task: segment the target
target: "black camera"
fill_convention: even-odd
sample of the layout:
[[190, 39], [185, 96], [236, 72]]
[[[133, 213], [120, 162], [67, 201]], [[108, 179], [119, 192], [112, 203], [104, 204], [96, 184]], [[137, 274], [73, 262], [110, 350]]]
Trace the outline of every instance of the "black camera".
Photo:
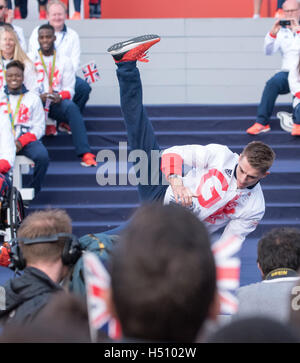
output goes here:
[[289, 20], [280, 20], [279, 25], [283, 27], [285, 27], [289, 25], [291, 25], [291, 21]]

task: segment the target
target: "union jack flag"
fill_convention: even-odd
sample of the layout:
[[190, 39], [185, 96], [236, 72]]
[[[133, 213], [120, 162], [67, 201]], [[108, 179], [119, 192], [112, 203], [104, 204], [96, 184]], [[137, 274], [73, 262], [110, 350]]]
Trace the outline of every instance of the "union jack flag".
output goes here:
[[88, 311], [90, 328], [92, 341], [96, 341], [97, 335], [97, 330], [103, 330], [113, 339], [119, 339], [121, 336], [121, 330], [119, 322], [113, 318], [111, 316], [107, 308], [106, 301], [106, 297], [108, 296], [110, 285], [110, 277], [103, 265], [96, 255], [90, 252], [86, 252], [83, 256], [84, 272], [86, 287]]
[[219, 293], [221, 308], [221, 314], [235, 314], [238, 309], [238, 301], [236, 295], [237, 290], [240, 284], [240, 266], [241, 264], [239, 256], [239, 252], [241, 248], [243, 240], [237, 236], [227, 236], [220, 239], [212, 245], [212, 250], [214, 254], [217, 272], [217, 284]]
[[99, 80], [100, 80], [100, 75], [97, 66], [94, 62], [91, 62], [83, 66], [82, 67], [81, 69], [86, 82], [90, 84], [93, 83], [94, 83]]

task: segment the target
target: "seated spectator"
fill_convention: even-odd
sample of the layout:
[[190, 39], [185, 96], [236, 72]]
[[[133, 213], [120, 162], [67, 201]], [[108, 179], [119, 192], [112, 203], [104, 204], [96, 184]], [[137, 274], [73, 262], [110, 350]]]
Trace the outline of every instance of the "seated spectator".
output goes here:
[[0, 111], [1, 119], [6, 119], [10, 122], [14, 132], [17, 155], [22, 155], [26, 156], [34, 161], [34, 170], [32, 179], [29, 185], [30, 188], [34, 188], [36, 196], [40, 190], [49, 165], [49, 158], [47, 150], [40, 140], [45, 131], [45, 115], [41, 101], [38, 95], [27, 90], [23, 83], [24, 79], [24, 65], [19, 61], [11, 61], [6, 68], [6, 85], [3, 93], [0, 93]]
[[89, 3], [90, 12], [89, 17], [92, 19], [99, 19], [101, 16], [101, 0], [90, 0]]
[[[17, 19], [23, 19], [27, 18], [28, 12], [28, 0], [15, 0], [14, 18]], [[42, 19], [46, 19], [46, 8], [47, 0], [38, 0], [39, 19], [42, 20]]]
[[70, 126], [72, 133], [73, 142], [76, 150], [76, 154], [81, 158], [81, 165], [88, 167], [97, 165], [95, 157], [92, 153], [89, 145], [84, 121], [77, 105], [71, 100], [74, 93], [75, 75], [70, 59], [65, 56], [58, 50], [54, 47], [55, 37], [55, 32], [53, 27], [49, 24], [44, 24], [39, 28], [38, 35], [40, 50], [30, 54], [30, 56], [36, 67], [40, 76], [38, 80], [40, 97], [45, 106], [50, 100], [49, 116], [66, 126]]
[[24, 33], [22, 28], [13, 24], [12, 23], [13, 17], [13, 13], [12, 9], [8, 9], [7, 4], [7, 0], [0, 0], [0, 22], [7, 23], [11, 24], [13, 28], [17, 34], [19, 42], [25, 53], [26, 51], [26, 43]]
[[255, 316], [268, 316], [274, 319], [285, 321], [289, 320], [288, 319], [290, 298], [291, 291], [295, 283], [299, 278], [297, 271], [300, 266], [300, 230], [281, 227], [283, 228], [276, 228], [267, 233], [258, 243], [258, 267], [261, 272], [263, 281], [261, 282], [242, 287], [238, 290], [239, 310], [236, 317]]
[[286, 0], [283, 4], [284, 17], [290, 20], [291, 24], [286, 26], [280, 25], [280, 19], [276, 20], [272, 28], [265, 37], [264, 46], [264, 51], [266, 55], [272, 55], [278, 52], [282, 55], [282, 61], [281, 70], [275, 74], [272, 78], [267, 81], [257, 111], [257, 115], [255, 123], [249, 128], [247, 130], [247, 134], [255, 135], [267, 132], [271, 130], [270, 125], [270, 120], [277, 97], [280, 95], [288, 94], [290, 91], [288, 79], [289, 71], [292, 70], [298, 59], [295, 60], [295, 55], [298, 55], [300, 50], [300, 43], [298, 40], [300, 28], [299, 26], [300, 8], [300, 3], [296, 0]]
[[28, 13], [27, 0], [14, 0], [15, 5], [14, 12], [14, 18], [17, 19], [24, 19], [26, 18]]
[[11, 260], [16, 269], [24, 270], [22, 275], [11, 280], [4, 285], [6, 296], [6, 310], [0, 312], [0, 317], [2, 325], [11, 324], [23, 324], [32, 322], [42, 311], [54, 295], [64, 290], [60, 284], [64, 278], [68, 275], [72, 265], [76, 263], [81, 254], [78, 243], [75, 237], [71, 233], [72, 231], [71, 220], [64, 210], [47, 210], [32, 213], [24, 219], [17, 233], [17, 243], [12, 246], [11, 253]]
[[120, 242], [113, 250], [111, 260], [111, 291], [112, 300], [109, 304], [121, 323], [122, 331], [126, 339], [137, 339], [145, 341], [193, 342], [208, 318], [215, 319], [219, 311], [219, 303], [216, 285], [216, 269], [208, 235], [205, 226], [189, 211], [182, 207], [174, 205], [163, 206], [158, 203], [140, 207], [121, 236]]
[[218, 330], [208, 338], [205, 342], [210, 343], [299, 343], [300, 340], [298, 332], [290, 326], [281, 322], [262, 316], [260, 317], [252, 317], [240, 319], [230, 322]]
[[74, 11], [75, 9], [73, 16], [72, 14], [71, 20], [80, 20], [81, 18], [81, 0], [73, 0], [74, 7]]
[[41, 20], [47, 19], [47, 13], [46, 8], [48, 0], [38, 0], [39, 17], [40, 21]]
[[30, 60], [26, 54], [22, 49], [19, 42], [15, 31], [9, 26], [5, 25], [5, 26], [0, 27], [0, 51], [1, 55], [0, 60], [0, 91], [3, 91], [6, 84], [5, 73], [5, 69], [8, 63], [14, 60], [20, 61], [25, 65], [24, 74], [24, 84], [27, 89], [38, 94], [37, 76], [33, 62]]
[[[58, 52], [63, 55], [69, 57], [75, 72], [79, 69], [80, 61], [80, 40], [78, 34], [72, 29], [66, 26], [65, 21], [67, 17], [67, 9], [64, 3], [58, 0], [51, 0], [47, 5], [47, 17], [50, 25], [54, 26], [56, 39], [55, 40], [55, 47]], [[87, 102], [91, 91], [91, 88], [86, 81], [85, 81], [76, 75], [75, 90], [73, 100], [78, 106], [81, 113], [82, 113]], [[39, 27], [36, 27], [31, 34], [29, 41], [29, 52], [34, 52], [39, 49], [38, 32]]]

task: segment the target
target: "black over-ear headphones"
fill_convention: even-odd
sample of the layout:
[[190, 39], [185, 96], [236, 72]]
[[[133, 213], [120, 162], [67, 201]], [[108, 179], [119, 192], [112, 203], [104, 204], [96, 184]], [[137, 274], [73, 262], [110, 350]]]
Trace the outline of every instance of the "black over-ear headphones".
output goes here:
[[20, 242], [26, 245], [29, 245], [39, 243], [51, 243], [57, 242], [62, 239], [64, 240], [64, 247], [61, 258], [64, 265], [74, 265], [82, 254], [82, 250], [79, 242], [76, 236], [72, 234], [64, 233], [59, 233], [46, 237], [39, 237], [35, 239], [19, 238], [12, 240], [11, 244], [10, 257], [11, 263], [10, 267], [15, 270], [23, 270], [26, 266], [26, 261], [23, 255], [19, 244]]

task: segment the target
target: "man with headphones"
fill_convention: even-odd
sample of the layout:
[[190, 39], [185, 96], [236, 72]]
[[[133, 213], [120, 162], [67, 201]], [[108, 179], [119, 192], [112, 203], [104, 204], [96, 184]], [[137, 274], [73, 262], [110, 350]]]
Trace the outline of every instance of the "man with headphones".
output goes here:
[[38, 211], [31, 214], [24, 219], [18, 231], [17, 240], [13, 242], [11, 250], [11, 261], [14, 268], [20, 270], [24, 270], [22, 275], [16, 278], [12, 279], [4, 285], [6, 296], [6, 309], [0, 312], [0, 323], [3, 324], [13, 323], [24, 324], [32, 321], [45, 306], [54, 294], [63, 290], [60, 284], [68, 274], [72, 267], [77, 261], [81, 255], [81, 249], [78, 241], [75, 236], [71, 234], [72, 231], [71, 220], [65, 211], [57, 209], [53, 210]]

